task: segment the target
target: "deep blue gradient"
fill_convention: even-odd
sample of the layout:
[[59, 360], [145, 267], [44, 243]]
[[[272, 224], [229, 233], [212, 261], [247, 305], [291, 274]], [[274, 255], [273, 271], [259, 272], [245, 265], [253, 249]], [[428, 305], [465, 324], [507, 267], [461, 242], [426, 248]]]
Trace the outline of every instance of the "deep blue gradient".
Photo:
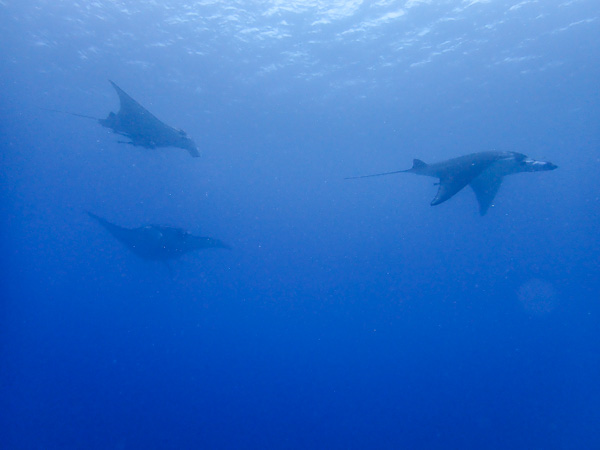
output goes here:
[[[0, 151], [1, 162], [0, 307], [0, 447], [10, 449], [288, 448], [359, 449], [600, 449], [600, 48], [600, 10], [595, 0], [399, 1], [188, 2], [4, 0], [0, 2]], [[437, 190], [432, 179], [406, 174], [345, 182], [344, 177], [409, 168], [414, 157], [429, 162], [490, 149], [520, 152], [559, 165], [558, 171], [507, 176], [489, 213], [481, 218], [469, 188], [437, 207], [428, 205]], [[142, 149], [117, 143], [119, 138], [90, 120], [46, 111], [50, 108], [102, 117], [119, 106], [109, 78], [168, 124], [185, 129], [201, 148], [202, 158], [191, 158], [184, 149]], [[233, 249], [192, 252], [166, 266], [137, 258], [84, 213], [89, 210], [119, 225], [165, 224], [224, 240]]]

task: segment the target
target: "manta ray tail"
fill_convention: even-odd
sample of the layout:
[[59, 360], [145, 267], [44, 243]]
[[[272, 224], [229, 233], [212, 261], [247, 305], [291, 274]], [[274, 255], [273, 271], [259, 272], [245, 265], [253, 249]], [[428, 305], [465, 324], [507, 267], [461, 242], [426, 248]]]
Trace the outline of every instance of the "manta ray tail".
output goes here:
[[388, 172], [372, 174], [359, 176], [349, 177], [344, 178], [345, 180], [356, 179], [374, 177], [390, 175], [392, 174], [405, 173], [411, 172], [415, 167], [414, 165], [413, 168], [407, 170], [403, 170]]
[[54, 109], [41, 107], [42, 110], [65, 114], [89, 119], [99, 121], [100, 119], [95, 117], [77, 113], [66, 111]]
[[353, 177], [348, 177], [344, 178], [345, 180], [352, 179], [358, 179], [363, 178], [383, 176], [388, 175], [402, 173], [407, 173], [412, 172], [416, 170], [421, 169], [427, 166], [427, 164], [421, 160], [417, 159], [413, 159], [413, 166], [411, 169], [396, 171], [380, 173], [373, 174]]

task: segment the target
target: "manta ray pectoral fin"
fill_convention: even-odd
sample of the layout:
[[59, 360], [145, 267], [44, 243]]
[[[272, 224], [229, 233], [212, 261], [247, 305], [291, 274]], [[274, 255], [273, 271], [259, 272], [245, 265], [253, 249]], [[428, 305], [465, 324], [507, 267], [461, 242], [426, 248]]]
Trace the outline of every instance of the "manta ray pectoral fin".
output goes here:
[[471, 181], [470, 185], [476, 196], [479, 206], [479, 211], [481, 216], [485, 215], [492, 203], [499, 189], [502, 182], [502, 176], [498, 176], [484, 173]]
[[199, 157], [201, 156], [199, 151], [197, 147], [191, 147], [187, 148], [188, 151], [192, 157]]
[[448, 200], [467, 185], [468, 181], [461, 179], [457, 179], [450, 177], [442, 177], [440, 179], [438, 191], [431, 203], [432, 207], [433, 206], [440, 204]]

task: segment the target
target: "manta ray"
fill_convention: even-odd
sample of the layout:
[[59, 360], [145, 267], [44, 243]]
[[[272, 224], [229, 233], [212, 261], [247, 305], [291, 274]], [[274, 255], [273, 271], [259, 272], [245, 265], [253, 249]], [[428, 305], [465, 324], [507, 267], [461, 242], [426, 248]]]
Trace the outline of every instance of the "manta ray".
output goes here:
[[117, 113], [110, 112], [105, 119], [101, 119], [87, 115], [55, 110], [54, 111], [95, 120], [101, 125], [112, 130], [113, 132], [129, 139], [129, 141], [120, 141], [118, 142], [151, 149], [162, 147], [173, 147], [185, 149], [194, 157], [199, 157], [200, 153], [196, 144], [183, 130], [174, 128], [161, 121], [119, 87], [115, 82], [109, 80], [119, 96], [120, 108]]
[[135, 228], [125, 228], [114, 224], [95, 214], [88, 212], [91, 217], [96, 220], [112, 235], [139, 257], [149, 260], [167, 261], [194, 250], [213, 248], [229, 249], [230, 247], [217, 238], [195, 236], [184, 230], [168, 226], [148, 225]]
[[485, 215], [492, 203], [500, 187], [504, 176], [522, 172], [533, 172], [554, 170], [558, 167], [550, 162], [534, 160], [521, 153], [511, 152], [489, 151], [470, 154], [432, 164], [428, 164], [418, 159], [413, 159], [413, 165], [411, 169], [345, 178], [352, 179], [373, 177], [401, 173], [411, 173], [433, 177], [439, 179], [439, 186], [437, 194], [431, 202], [432, 207], [448, 200], [461, 190], [468, 185], [472, 188], [478, 201], [480, 215]]

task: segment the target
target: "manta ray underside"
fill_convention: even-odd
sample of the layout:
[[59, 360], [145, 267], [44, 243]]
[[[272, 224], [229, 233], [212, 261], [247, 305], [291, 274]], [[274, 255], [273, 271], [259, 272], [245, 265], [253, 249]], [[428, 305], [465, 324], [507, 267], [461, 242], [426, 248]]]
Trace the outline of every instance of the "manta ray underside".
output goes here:
[[470, 154], [437, 163], [428, 164], [416, 158], [411, 169], [347, 178], [351, 179], [373, 177], [401, 173], [411, 173], [438, 178], [438, 191], [431, 203], [432, 207], [448, 200], [461, 190], [468, 185], [472, 188], [478, 201], [480, 214], [485, 215], [491, 205], [500, 187], [504, 176], [522, 172], [552, 171], [558, 167], [551, 162], [534, 160], [521, 153], [509, 152], [489, 151]]
[[229, 249], [230, 247], [218, 239], [207, 237], [195, 236], [184, 230], [172, 227], [153, 225], [148, 225], [135, 228], [125, 228], [112, 223], [95, 214], [88, 212], [91, 217], [96, 220], [114, 237], [139, 257], [150, 260], [166, 261], [180, 256], [194, 250], [213, 248]]
[[194, 157], [201, 156], [194, 141], [182, 130], [174, 128], [162, 122], [113, 82], [109, 80], [119, 96], [120, 108], [116, 115], [113, 111], [104, 119], [98, 120], [101, 125], [110, 129], [114, 132], [127, 138], [131, 141], [125, 143], [146, 148], [167, 147], [175, 147], [185, 149]]

